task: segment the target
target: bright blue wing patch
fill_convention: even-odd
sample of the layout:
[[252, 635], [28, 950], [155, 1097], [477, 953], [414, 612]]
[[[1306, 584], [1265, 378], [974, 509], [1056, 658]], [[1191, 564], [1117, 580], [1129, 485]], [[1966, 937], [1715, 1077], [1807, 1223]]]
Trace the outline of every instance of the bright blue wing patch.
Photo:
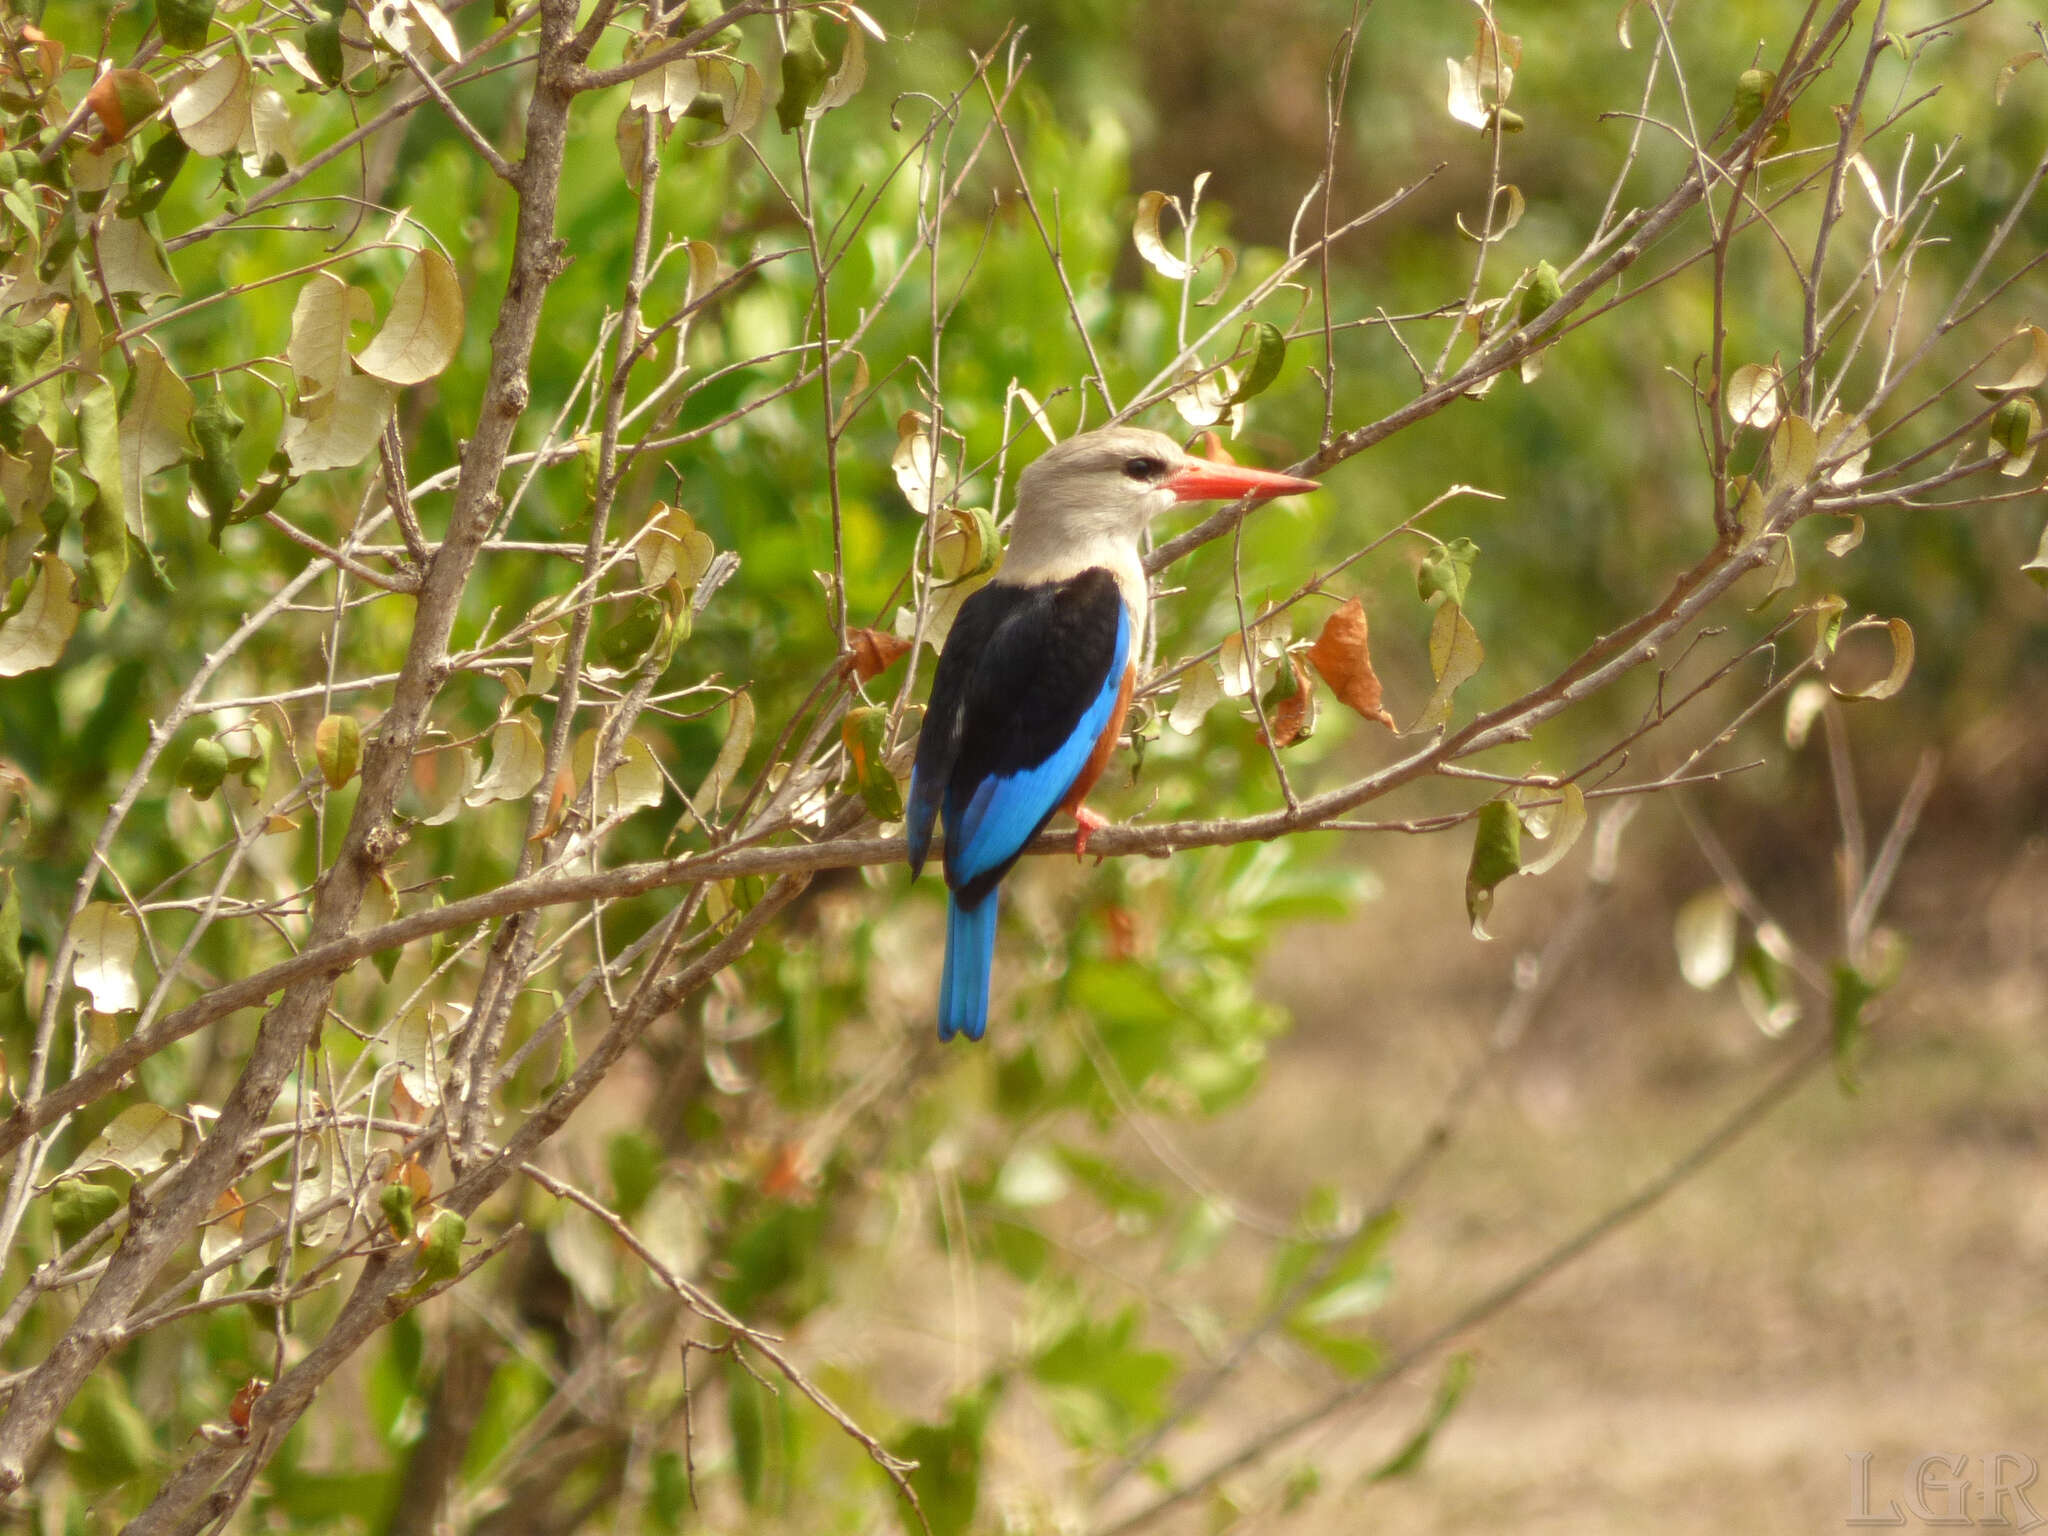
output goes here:
[[[977, 786], [965, 806], [947, 805], [947, 837], [951, 853], [948, 882], [960, 887], [1010, 860], [1059, 804], [1075, 782], [1109, 724], [1122, 689], [1130, 645], [1129, 611], [1119, 602], [1115, 655], [1099, 692], [1065, 741], [1039, 764], [1016, 773], [986, 778]], [[925, 822], [924, 837], [929, 837], [929, 821]]]

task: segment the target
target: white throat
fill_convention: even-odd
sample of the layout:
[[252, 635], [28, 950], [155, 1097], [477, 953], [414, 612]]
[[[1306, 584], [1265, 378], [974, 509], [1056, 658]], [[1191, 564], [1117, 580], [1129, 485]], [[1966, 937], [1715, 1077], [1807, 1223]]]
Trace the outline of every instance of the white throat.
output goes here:
[[1131, 618], [1133, 638], [1142, 634], [1149, 609], [1149, 584], [1134, 540], [1109, 530], [1092, 531], [1076, 539], [1070, 532], [1058, 539], [1042, 536], [1049, 532], [1044, 524], [1019, 519], [996, 579], [1006, 584], [1032, 586], [1062, 582], [1098, 566], [1112, 572]]

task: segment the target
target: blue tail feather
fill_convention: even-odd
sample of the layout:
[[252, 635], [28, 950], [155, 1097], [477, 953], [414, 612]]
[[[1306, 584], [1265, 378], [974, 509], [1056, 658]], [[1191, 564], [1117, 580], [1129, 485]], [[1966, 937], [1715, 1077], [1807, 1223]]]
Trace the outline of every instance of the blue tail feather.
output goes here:
[[997, 928], [999, 895], [993, 891], [972, 907], [963, 907], [956, 896], [949, 894], [947, 938], [938, 1009], [938, 1035], [943, 1041], [960, 1032], [972, 1040], [981, 1040], [987, 1023], [990, 983]]

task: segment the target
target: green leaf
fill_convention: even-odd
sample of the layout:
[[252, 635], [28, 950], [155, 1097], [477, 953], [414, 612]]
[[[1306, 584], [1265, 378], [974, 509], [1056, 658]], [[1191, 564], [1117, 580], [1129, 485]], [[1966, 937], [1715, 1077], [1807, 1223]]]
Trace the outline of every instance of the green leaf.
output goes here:
[[900, 789], [887, 763], [885, 749], [889, 710], [875, 706], [850, 709], [842, 723], [842, 739], [856, 786], [868, 811], [879, 820], [887, 822], [900, 820], [904, 813]]
[[1522, 291], [1517, 316], [1517, 326], [1528, 326], [1562, 298], [1563, 292], [1560, 274], [1549, 260], [1539, 260], [1531, 270], [1528, 280]]
[[1434, 549], [1418, 566], [1417, 579], [1419, 595], [1425, 603], [1443, 599], [1463, 607], [1479, 548], [1471, 539], [1460, 537]]
[[1868, 1028], [1863, 1015], [1866, 1004], [1884, 988], [1848, 962], [1838, 962], [1831, 968], [1832, 992], [1830, 1015], [1832, 1045], [1838, 1083], [1844, 1093], [1854, 1094], [1860, 1090], [1860, 1059]]
[[768, 1394], [766, 1388], [735, 1358], [729, 1359], [726, 1372], [728, 1428], [732, 1439], [734, 1460], [743, 1499], [750, 1508], [760, 1507], [767, 1489], [769, 1458]]
[[379, 1193], [379, 1207], [394, 1235], [402, 1241], [412, 1238], [415, 1231], [415, 1198], [410, 1187], [403, 1181], [384, 1185]]
[[215, 0], [158, 0], [156, 11], [159, 27], [165, 42], [171, 47], [183, 51], [189, 51], [204, 46], [215, 7]]
[[[978, 1503], [986, 1426], [991, 1409], [1002, 1388], [1000, 1376], [978, 1392], [954, 1399], [947, 1418], [934, 1424], [917, 1424], [900, 1436], [890, 1449], [900, 1458], [917, 1464], [907, 1477], [932, 1536], [960, 1536], [972, 1527]], [[907, 1536], [923, 1536], [924, 1527], [907, 1507], [901, 1512]]]
[[79, 1391], [71, 1415], [78, 1448], [69, 1460], [74, 1473], [89, 1487], [112, 1487], [145, 1474], [155, 1465], [157, 1450], [149, 1422], [132, 1402], [119, 1375], [111, 1370], [94, 1371]]
[[21, 927], [20, 897], [12, 871], [0, 871], [0, 890], [4, 890], [4, 895], [0, 895], [0, 994], [10, 993], [22, 983], [25, 972], [20, 953]]
[[790, 16], [787, 23], [787, 44], [781, 58], [782, 92], [777, 104], [777, 119], [785, 132], [794, 132], [805, 121], [808, 110], [832, 72], [831, 64], [817, 42], [815, 19], [809, 11], [801, 11]]
[[1249, 346], [1251, 359], [1237, 388], [1224, 403], [1227, 407], [1241, 404], [1264, 392], [1276, 379], [1283, 364], [1287, 348], [1286, 337], [1276, 325], [1263, 321], [1247, 322], [1240, 337], [1238, 353], [1241, 357]]
[[[10, 391], [24, 391], [28, 381], [41, 371], [41, 359], [56, 337], [56, 328], [48, 319], [26, 326], [0, 323], [0, 382]], [[18, 393], [0, 406], [0, 446], [17, 455], [24, 450], [23, 434], [42, 419], [43, 404], [36, 391]]]
[[606, 1163], [612, 1183], [614, 1206], [620, 1215], [630, 1219], [642, 1209], [660, 1181], [663, 1156], [660, 1146], [643, 1130], [629, 1129], [612, 1136], [606, 1143]]
[[178, 770], [177, 783], [200, 801], [208, 800], [224, 781], [230, 769], [230, 757], [227, 747], [217, 739], [205, 738], [193, 743]]
[[1473, 1373], [1473, 1356], [1461, 1352], [1446, 1363], [1431, 1404], [1418, 1428], [1398, 1451], [1370, 1474], [1368, 1481], [1375, 1482], [1411, 1474], [1421, 1467], [1435, 1435], [1454, 1410], [1467, 1389]]
[[320, 721], [315, 734], [315, 759], [329, 790], [339, 790], [352, 779], [360, 768], [363, 753], [360, 725], [352, 715], [329, 714]]
[[660, 631], [666, 612], [661, 602], [652, 595], [642, 595], [634, 600], [628, 609], [612, 621], [599, 639], [597, 650], [605, 665], [618, 671], [630, 671], [651, 648]]
[[419, 1239], [419, 1275], [411, 1289], [415, 1293], [422, 1292], [454, 1276], [460, 1271], [462, 1260], [462, 1245], [466, 1232], [466, 1219], [458, 1213], [444, 1208], [436, 1211]]
[[154, 210], [171, 188], [189, 156], [189, 146], [174, 132], [167, 131], [152, 144], [130, 171], [126, 193], [117, 209], [119, 216], [138, 219]]
[[1778, 78], [1775, 72], [1758, 68], [1752, 68], [1743, 71], [1738, 77], [1733, 100], [1734, 131], [1738, 135], [1751, 126], [1760, 115], [1777, 88]]
[[113, 1187], [73, 1175], [59, 1180], [53, 1188], [51, 1209], [53, 1226], [60, 1245], [67, 1250], [97, 1227], [123, 1205], [123, 1195]]
[[96, 490], [83, 513], [85, 567], [79, 579], [79, 596], [87, 607], [104, 608], [113, 600], [127, 568], [128, 544], [121, 471], [117, 401], [113, 386], [102, 379], [80, 402], [77, 418], [80, 469]]
[[216, 549], [240, 498], [242, 482], [233, 447], [245, 424], [224, 393], [219, 392], [196, 407], [189, 428], [198, 451], [189, 468], [192, 485], [209, 514], [210, 538]]
[[1466, 906], [1475, 938], [1488, 939], [1484, 924], [1492, 908], [1495, 887], [1521, 869], [1520, 837], [1522, 824], [1514, 806], [1505, 800], [1493, 800], [1480, 809], [1465, 887]]
[[1131, 1306], [1109, 1321], [1083, 1317], [1045, 1347], [1031, 1363], [1032, 1374], [1046, 1389], [1052, 1415], [1069, 1441], [1087, 1448], [1110, 1448], [1126, 1443], [1137, 1430], [1155, 1421], [1165, 1409], [1167, 1394], [1179, 1366], [1173, 1355], [1137, 1345], [1138, 1310]]

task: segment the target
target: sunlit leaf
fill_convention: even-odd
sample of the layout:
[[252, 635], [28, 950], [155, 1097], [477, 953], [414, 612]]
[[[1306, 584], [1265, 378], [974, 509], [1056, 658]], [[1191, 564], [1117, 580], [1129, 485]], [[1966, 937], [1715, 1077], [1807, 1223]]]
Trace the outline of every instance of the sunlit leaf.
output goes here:
[[158, 244], [139, 220], [117, 218], [106, 221], [97, 231], [98, 261], [110, 292], [135, 294], [145, 299], [181, 292], [179, 285], [164, 265]]
[[74, 982], [90, 996], [93, 1011], [106, 1014], [135, 1011], [141, 1004], [134, 966], [140, 941], [140, 927], [126, 907], [102, 901], [90, 903], [81, 911], [72, 929]]
[[1849, 526], [1842, 532], [1829, 536], [1824, 542], [1824, 546], [1830, 555], [1842, 558], [1860, 546], [1865, 535], [1865, 520], [1861, 514], [1850, 514], [1848, 518]]
[[1199, 265], [1206, 265], [1213, 257], [1217, 266], [1217, 274], [1208, 292], [1203, 296], [1192, 301], [1196, 307], [1212, 307], [1221, 301], [1237, 269], [1238, 260], [1234, 251], [1227, 247], [1218, 246], [1205, 253]]
[[196, 75], [188, 78], [169, 98], [168, 111], [177, 132], [193, 152], [207, 158], [233, 153], [249, 131], [252, 95], [249, 62], [239, 49], [230, 47]]
[[698, 147], [714, 147], [753, 129], [761, 117], [764, 90], [762, 76], [751, 64], [739, 63], [740, 76], [735, 77], [733, 64], [721, 59], [707, 59], [699, 66], [703, 89], [720, 99], [724, 128], [698, 142]]
[[[2048, 589], [2048, 526], [2044, 526], [2034, 557], [2020, 568], [2036, 584]], [[4, 644], [4, 631], [0, 631], [0, 644]]]
[[1214, 666], [1198, 663], [1183, 676], [1168, 718], [1168, 725], [1179, 734], [1191, 735], [1198, 729], [1209, 711], [1223, 696], [1221, 684]]
[[1871, 435], [1867, 427], [1844, 412], [1835, 411], [1825, 419], [1818, 430], [1818, 455], [1822, 462], [1841, 459], [1827, 474], [1828, 483], [1838, 486], [1848, 485], [1860, 479], [1871, 450]]
[[1747, 364], [1737, 368], [1729, 375], [1724, 396], [1727, 412], [1734, 425], [1768, 429], [1778, 420], [1780, 375], [1774, 366]]
[[450, 1066], [450, 1032], [438, 1006], [422, 1002], [406, 1010], [391, 1028], [390, 1046], [392, 1063], [397, 1067], [397, 1080], [415, 1105], [428, 1112], [438, 1108], [443, 1101], [443, 1085]]
[[374, 301], [366, 291], [347, 284], [330, 272], [320, 272], [308, 279], [295, 301], [285, 357], [294, 371], [302, 408], [334, 391], [349, 371], [348, 339], [351, 325], [374, 321]]
[[1982, 395], [1989, 398], [2035, 389], [2048, 379], [2048, 332], [2039, 326], [2029, 324], [2019, 328], [2008, 341], [2024, 338], [2028, 344], [2028, 357], [2005, 381], [1997, 383], [1978, 383], [1973, 386]]
[[907, 411], [897, 420], [898, 442], [891, 461], [891, 466], [900, 489], [913, 508], [921, 512], [948, 499], [956, 484], [956, 472], [952, 463], [938, 448], [930, 434], [931, 419], [920, 411]]
[[1481, 96], [1479, 82], [1479, 66], [1476, 58], [1469, 56], [1462, 60], [1445, 58], [1448, 73], [1447, 110], [1455, 121], [1477, 129], [1485, 129], [1489, 119], [1489, 108]]
[[464, 313], [460, 283], [452, 263], [437, 251], [425, 248], [418, 252], [400, 283], [383, 326], [355, 360], [363, 372], [392, 385], [409, 386], [433, 378], [443, 371], [455, 355], [462, 337]]
[[1571, 850], [1584, 831], [1588, 821], [1584, 793], [1578, 784], [1574, 782], [1563, 785], [1559, 791], [1560, 802], [1548, 826], [1546, 849], [1539, 858], [1522, 866], [1521, 873], [1530, 876], [1540, 876], [1556, 866]]
[[76, 417], [79, 471], [95, 491], [81, 515], [85, 562], [79, 576], [77, 595], [86, 607], [103, 608], [113, 600], [128, 565], [128, 537], [116, 399], [112, 385], [102, 379], [81, 398]]
[[1819, 451], [1819, 439], [1813, 427], [1800, 415], [1787, 414], [1778, 421], [1769, 446], [1770, 481], [1774, 487], [1802, 487], [1811, 474]]
[[1185, 260], [1169, 251], [1163, 241], [1160, 229], [1160, 215], [1172, 201], [1163, 191], [1151, 190], [1140, 195], [1133, 223], [1133, 239], [1140, 256], [1161, 275], [1176, 281], [1185, 279], [1191, 270]]
[[1491, 229], [1474, 230], [1467, 227], [1460, 212], [1455, 217], [1456, 226], [1465, 238], [1483, 244], [1496, 242], [1512, 231], [1520, 221], [1526, 209], [1526, 200], [1519, 187], [1513, 184], [1504, 184], [1496, 189], [1495, 203], [1497, 208], [1500, 196], [1505, 195], [1507, 199], [1507, 211], [1498, 217]]
[[[698, 61], [694, 58], [685, 56], [636, 77], [629, 87], [629, 111], [643, 111], [664, 116], [672, 126], [679, 121], [700, 94], [701, 82]], [[633, 167], [637, 174], [638, 156]]]
[[1787, 699], [1783, 736], [1788, 747], [1795, 752], [1803, 747], [1813, 726], [1827, 706], [1830, 694], [1825, 682], [1810, 680], [1797, 685]]
[[104, 1167], [116, 1167], [138, 1177], [151, 1173], [178, 1154], [182, 1147], [184, 1123], [165, 1109], [149, 1102], [129, 1106], [108, 1123], [70, 1170], [75, 1175]]
[[352, 467], [374, 451], [397, 398], [393, 386], [363, 375], [345, 375], [330, 396], [323, 396], [318, 409], [309, 416], [287, 415], [279, 444], [286, 453], [293, 473], [300, 476], [321, 470]]
[[2043, 50], [2031, 50], [2012, 55], [2000, 69], [1997, 75], [1994, 88], [1994, 104], [2001, 107], [2016, 77], [2031, 65], [2044, 59]]
[[694, 798], [699, 810], [707, 814], [719, 805], [724, 794], [736, 780], [752, 742], [756, 723], [756, 711], [751, 693], [742, 691], [733, 695], [728, 706], [728, 726], [718, 754]]
[[78, 625], [78, 604], [72, 601], [72, 569], [51, 553], [36, 556], [41, 570], [24, 603], [0, 625], [0, 678], [13, 678], [48, 666], [63, 653]]
[[119, 450], [125, 503], [139, 518], [142, 507], [148, 478], [180, 462], [185, 455], [195, 406], [191, 388], [173, 371], [153, 342], [143, 339], [133, 350], [134, 363], [119, 424]]
[[244, 171], [251, 176], [279, 175], [297, 166], [298, 159], [289, 104], [283, 93], [273, 87], [266, 85], [255, 90], [251, 98], [249, 134], [238, 147], [241, 151]]
[[[299, 1245], [311, 1248], [321, 1248], [339, 1239], [347, 1230], [352, 1212], [349, 1177], [341, 1159], [337, 1137], [330, 1131], [305, 1144], [307, 1167], [292, 1189], [292, 1205]], [[312, 1158], [317, 1147], [317, 1164]]]
[[1861, 688], [1845, 689], [1830, 684], [1837, 697], [1847, 700], [1889, 700], [1903, 688], [1911, 673], [1915, 658], [1915, 638], [1910, 626], [1904, 619], [1894, 618], [1885, 622], [1892, 642], [1892, 664], [1885, 678]]
[[464, 803], [474, 807], [527, 796], [539, 783], [545, 767], [546, 749], [538, 729], [528, 716], [521, 714], [497, 723], [490, 734], [491, 762], [488, 771], [464, 797]]
[[1243, 408], [1235, 401], [1241, 389], [1235, 370], [1226, 365], [1215, 369], [1191, 370], [1185, 377], [1187, 382], [1172, 394], [1171, 399], [1179, 415], [1191, 426], [1202, 427], [1221, 425], [1233, 436], [1242, 428]]
[[[649, 745], [637, 736], [628, 736], [621, 745], [617, 767], [597, 786], [593, 807], [598, 821], [608, 821], [661, 803], [666, 785]], [[595, 727], [578, 737], [572, 757], [578, 785], [588, 784], [594, 766], [599, 732]]]
[[1725, 889], [1717, 885], [1696, 894], [1681, 906], [1674, 921], [1673, 936], [1681, 976], [1692, 988], [1710, 990], [1731, 973], [1735, 962], [1738, 912]]

